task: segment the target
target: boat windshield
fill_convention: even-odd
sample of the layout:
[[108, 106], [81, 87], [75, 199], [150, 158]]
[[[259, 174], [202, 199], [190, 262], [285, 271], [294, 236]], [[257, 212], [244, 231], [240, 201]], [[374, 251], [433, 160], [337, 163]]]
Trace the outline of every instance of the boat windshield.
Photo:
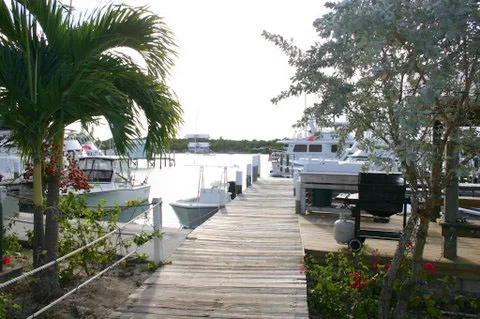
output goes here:
[[78, 164], [80, 169], [85, 173], [88, 178], [88, 182], [111, 182], [114, 168], [114, 161], [111, 159], [89, 158], [80, 158]]

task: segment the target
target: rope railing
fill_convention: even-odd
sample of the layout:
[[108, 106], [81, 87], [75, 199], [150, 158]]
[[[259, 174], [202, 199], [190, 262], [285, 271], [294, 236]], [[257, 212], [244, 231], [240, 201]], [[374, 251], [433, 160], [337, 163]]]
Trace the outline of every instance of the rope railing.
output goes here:
[[37, 311], [33, 314], [30, 316], [26, 318], [28, 319], [32, 319], [46, 311], [66, 298], [94, 280], [101, 276], [112, 268], [114, 267], [132, 255], [137, 252], [139, 245], [135, 250], [129, 253], [114, 263], [82, 283], [80, 284], [75, 288], [69, 291], [46, 306]]
[[131, 220], [125, 223], [120, 227], [108, 233], [85, 245], [65, 255], [45, 264], [12, 279], [0, 284], [0, 290], [16, 282], [32, 275], [36, 273], [54, 265], [82, 251], [112, 235], [118, 233], [127, 226], [131, 224], [141, 217], [141, 216], [149, 211], [154, 209], [157, 205], [161, 205], [161, 201], [153, 204], [147, 209], [143, 212]]

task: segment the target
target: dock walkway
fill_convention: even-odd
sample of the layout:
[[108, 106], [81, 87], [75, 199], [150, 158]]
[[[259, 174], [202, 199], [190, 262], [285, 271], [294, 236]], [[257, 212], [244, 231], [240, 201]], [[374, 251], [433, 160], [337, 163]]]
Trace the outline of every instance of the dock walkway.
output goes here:
[[308, 313], [305, 275], [299, 270], [304, 256], [298, 216], [294, 214], [294, 201], [290, 179], [266, 179], [258, 181], [206, 222], [190, 233], [187, 238], [171, 257], [171, 263], [164, 266], [147, 279], [135, 293], [131, 294], [126, 302], [112, 314], [111, 318], [249, 318], [308, 318]]

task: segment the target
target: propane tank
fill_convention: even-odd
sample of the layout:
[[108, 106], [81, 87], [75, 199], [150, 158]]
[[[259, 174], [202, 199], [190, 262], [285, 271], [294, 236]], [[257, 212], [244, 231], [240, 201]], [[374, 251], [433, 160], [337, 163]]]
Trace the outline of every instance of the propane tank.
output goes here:
[[338, 244], [348, 244], [349, 241], [355, 236], [354, 223], [351, 221], [347, 220], [345, 214], [341, 213], [339, 216], [339, 219], [335, 221], [334, 226], [334, 237]]

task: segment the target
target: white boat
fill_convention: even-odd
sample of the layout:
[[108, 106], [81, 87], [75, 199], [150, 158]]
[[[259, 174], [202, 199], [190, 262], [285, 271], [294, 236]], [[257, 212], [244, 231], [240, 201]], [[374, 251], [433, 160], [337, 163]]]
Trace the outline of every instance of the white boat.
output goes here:
[[[284, 145], [284, 150], [271, 153], [271, 168], [270, 175], [273, 177], [295, 177], [296, 173], [305, 172], [358, 173], [364, 171], [389, 171], [393, 172], [398, 171], [398, 167], [391, 152], [386, 152], [379, 147], [372, 151], [366, 152], [359, 142], [355, 141], [353, 135], [349, 134], [344, 141], [345, 145], [344, 151], [340, 154], [338, 152], [340, 140], [336, 131], [325, 131], [318, 135], [312, 120], [309, 121], [310, 129], [307, 136], [294, 139], [285, 139], [277, 142]], [[377, 159], [383, 159], [384, 163], [381, 168], [370, 160], [370, 155]]]
[[85, 197], [88, 206], [97, 206], [102, 199], [106, 207], [119, 206], [127, 206], [130, 201], [146, 202], [149, 199], [151, 186], [144, 182], [138, 185], [134, 185], [128, 161], [117, 156], [95, 155], [91, 155], [78, 158], [78, 165], [88, 178], [88, 183], [91, 188], [89, 192], [81, 192]]
[[338, 161], [345, 160], [354, 152], [354, 147], [356, 144], [352, 135], [348, 135], [345, 141], [347, 147], [343, 153], [339, 156], [338, 151], [340, 140], [337, 134], [332, 131], [321, 132], [320, 136], [315, 136], [316, 131], [312, 125], [308, 136], [292, 139], [284, 139], [276, 142], [283, 145], [283, 150], [271, 153], [271, 167], [270, 176], [275, 177], [293, 177], [295, 171], [302, 171], [306, 165], [323, 164], [327, 163], [331, 166]]
[[19, 177], [22, 172], [24, 168], [24, 164], [16, 146], [10, 139], [11, 131], [4, 129], [0, 129], [0, 180], [10, 180]]
[[203, 223], [217, 212], [221, 208], [222, 208], [231, 200], [231, 196], [228, 190], [227, 172], [225, 166], [223, 169], [222, 179], [209, 188], [204, 187], [204, 167], [200, 166], [199, 186], [197, 196], [192, 198], [178, 200], [175, 202], [170, 203], [179, 221], [180, 225], [184, 228], [195, 228]]
[[210, 147], [210, 143], [208, 142], [209, 136], [208, 134], [187, 134], [186, 137], [188, 139], [193, 139], [193, 141], [190, 141], [187, 146], [187, 150], [184, 152], [187, 154], [210, 154], [210, 156], [213, 152]]

